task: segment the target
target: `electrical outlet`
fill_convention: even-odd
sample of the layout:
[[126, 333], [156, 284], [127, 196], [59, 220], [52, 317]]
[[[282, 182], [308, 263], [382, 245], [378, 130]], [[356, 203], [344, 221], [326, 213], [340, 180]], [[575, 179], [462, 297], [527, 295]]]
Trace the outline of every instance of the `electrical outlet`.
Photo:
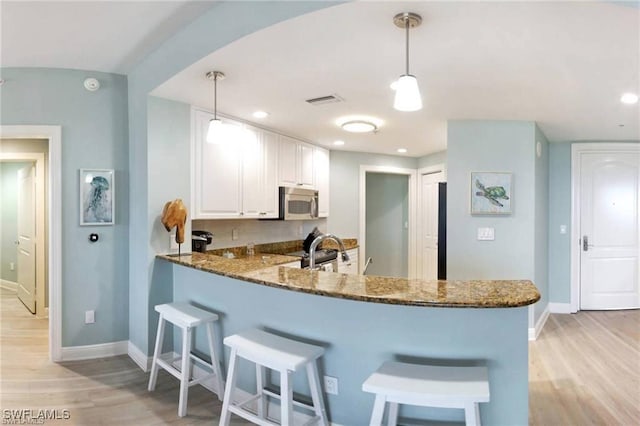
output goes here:
[[170, 237], [170, 249], [172, 250], [176, 250], [180, 247], [178, 247], [178, 243], [176, 241], [176, 234], [171, 234]]
[[13, 271], [15, 270], [15, 264], [14, 262], [10, 262], [10, 270]]
[[324, 376], [324, 387], [325, 391], [327, 394], [338, 395], [338, 378], [329, 376]]
[[85, 324], [90, 324], [95, 323], [95, 311], [93, 310], [88, 310], [90, 311], [85, 311]]

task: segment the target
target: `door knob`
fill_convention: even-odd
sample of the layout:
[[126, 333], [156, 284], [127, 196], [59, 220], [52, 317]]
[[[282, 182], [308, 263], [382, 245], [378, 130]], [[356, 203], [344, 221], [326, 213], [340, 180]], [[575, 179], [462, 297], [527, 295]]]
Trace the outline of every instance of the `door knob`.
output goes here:
[[590, 247], [593, 247], [593, 245], [590, 245], [588, 242], [588, 236], [586, 235], [584, 235], [582, 241], [583, 251], [588, 251]]

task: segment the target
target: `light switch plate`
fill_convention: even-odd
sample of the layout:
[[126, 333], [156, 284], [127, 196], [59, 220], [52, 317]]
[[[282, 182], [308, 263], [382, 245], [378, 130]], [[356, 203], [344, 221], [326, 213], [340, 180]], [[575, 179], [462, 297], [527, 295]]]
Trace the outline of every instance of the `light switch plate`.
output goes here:
[[566, 234], [567, 230], [567, 226], [565, 225], [560, 225], [560, 234]]
[[486, 227], [482, 228], [478, 228], [477, 231], [477, 240], [484, 241], [491, 241], [495, 240], [495, 233], [494, 228], [489, 227]]

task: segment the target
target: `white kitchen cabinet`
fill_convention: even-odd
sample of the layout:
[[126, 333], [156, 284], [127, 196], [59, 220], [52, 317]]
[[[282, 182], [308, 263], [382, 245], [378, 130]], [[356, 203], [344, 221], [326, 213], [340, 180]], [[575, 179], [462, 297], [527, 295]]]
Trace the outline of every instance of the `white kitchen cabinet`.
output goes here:
[[359, 249], [357, 248], [347, 250], [347, 253], [350, 257], [349, 261], [345, 262], [342, 259], [340, 253], [338, 253], [338, 272], [348, 274], [359, 274]]
[[242, 174], [242, 216], [246, 218], [277, 218], [279, 213], [277, 172], [278, 156], [278, 134], [246, 125], [245, 129], [247, 133], [247, 138], [243, 145]]
[[281, 135], [279, 143], [279, 186], [289, 186], [307, 188], [314, 188], [314, 146], [287, 136]]
[[328, 217], [329, 213], [329, 195], [330, 161], [330, 152], [326, 149], [318, 147], [314, 147], [314, 156], [313, 160], [314, 164], [314, 185], [318, 192], [319, 201], [318, 202], [318, 217]]
[[206, 142], [206, 134], [209, 122], [213, 115], [199, 110], [192, 110], [192, 194], [191, 215], [192, 219], [210, 219], [236, 217], [240, 217], [242, 206], [242, 151], [239, 143], [235, 140], [241, 132], [242, 124], [231, 120], [221, 119], [231, 130], [227, 139], [218, 144], [210, 144]]

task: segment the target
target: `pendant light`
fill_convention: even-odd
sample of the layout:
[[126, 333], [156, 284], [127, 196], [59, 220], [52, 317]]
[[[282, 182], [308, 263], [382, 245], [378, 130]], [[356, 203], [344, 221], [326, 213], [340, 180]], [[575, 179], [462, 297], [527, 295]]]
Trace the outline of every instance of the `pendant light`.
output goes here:
[[396, 15], [393, 20], [396, 26], [405, 29], [406, 39], [406, 73], [400, 76], [395, 85], [395, 90], [394, 109], [402, 111], [414, 111], [422, 109], [422, 101], [416, 77], [409, 73], [409, 29], [419, 26], [422, 21], [421, 15], [409, 12], [404, 12]]
[[225, 74], [219, 71], [211, 71], [206, 74], [207, 79], [213, 80], [214, 84], [214, 118], [210, 120], [206, 138], [206, 142], [214, 144], [222, 142], [224, 124], [222, 122], [217, 116], [217, 81], [225, 79]]

